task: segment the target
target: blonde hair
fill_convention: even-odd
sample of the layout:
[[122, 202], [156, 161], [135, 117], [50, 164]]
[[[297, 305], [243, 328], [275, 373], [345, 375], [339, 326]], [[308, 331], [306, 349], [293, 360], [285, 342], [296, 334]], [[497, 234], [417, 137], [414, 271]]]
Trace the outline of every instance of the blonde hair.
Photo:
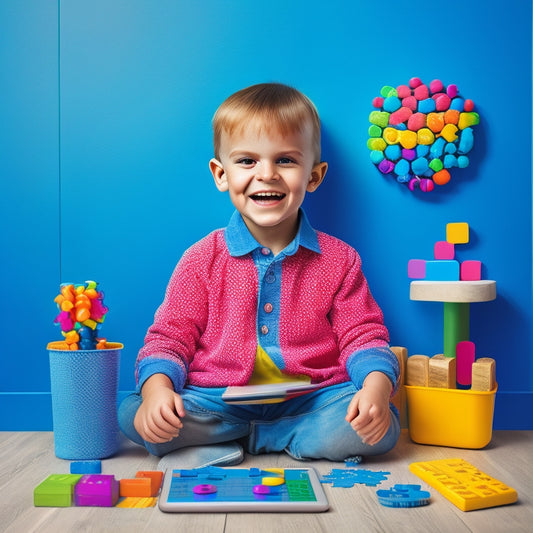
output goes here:
[[216, 158], [220, 159], [220, 146], [222, 134], [226, 132], [229, 136], [243, 128], [255, 120], [260, 128], [265, 127], [269, 131], [277, 131], [283, 135], [302, 130], [308, 120], [313, 128], [313, 149], [316, 165], [320, 162], [321, 152], [320, 119], [316, 108], [310, 99], [298, 90], [286, 85], [278, 83], [262, 83], [245, 88], [233, 94], [224, 101], [217, 110], [212, 120], [214, 152]]

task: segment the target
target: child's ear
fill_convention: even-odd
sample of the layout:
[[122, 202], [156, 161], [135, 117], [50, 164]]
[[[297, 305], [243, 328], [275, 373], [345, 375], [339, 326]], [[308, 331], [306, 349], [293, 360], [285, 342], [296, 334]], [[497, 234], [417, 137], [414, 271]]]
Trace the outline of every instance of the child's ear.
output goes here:
[[221, 162], [214, 158], [209, 161], [209, 167], [215, 181], [217, 189], [221, 192], [226, 192], [228, 189], [228, 185], [224, 168]]
[[321, 162], [313, 167], [311, 172], [311, 176], [307, 186], [307, 192], [314, 192], [319, 186], [322, 182], [326, 174], [328, 166], [327, 162]]

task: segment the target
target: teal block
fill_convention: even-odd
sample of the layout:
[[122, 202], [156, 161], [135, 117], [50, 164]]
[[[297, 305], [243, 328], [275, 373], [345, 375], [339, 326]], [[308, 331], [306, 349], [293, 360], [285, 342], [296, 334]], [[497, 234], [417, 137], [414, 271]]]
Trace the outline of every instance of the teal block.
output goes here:
[[432, 261], [426, 261], [426, 270], [425, 281], [459, 281], [460, 277], [460, 269], [459, 262], [454, 260], [436, 260]]

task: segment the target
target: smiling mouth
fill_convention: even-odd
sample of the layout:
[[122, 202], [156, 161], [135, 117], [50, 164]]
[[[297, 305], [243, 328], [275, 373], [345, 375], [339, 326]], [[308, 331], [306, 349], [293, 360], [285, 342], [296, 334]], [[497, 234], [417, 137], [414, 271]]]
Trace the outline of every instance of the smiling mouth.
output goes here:
[[258, 202], [262, 202], [264, 203], [278, 201], [282, 200], [286, 195], [284, 193], [274, 192], [263, 192], [254, 194], [250, 195], [250, 197], [253, 201]]

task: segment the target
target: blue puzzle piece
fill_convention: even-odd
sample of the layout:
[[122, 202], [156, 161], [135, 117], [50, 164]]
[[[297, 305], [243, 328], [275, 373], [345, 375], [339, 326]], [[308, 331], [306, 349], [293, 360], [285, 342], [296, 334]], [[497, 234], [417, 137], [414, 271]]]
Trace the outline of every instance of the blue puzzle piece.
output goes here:
[[345, 469], [334, 469], [328, 474], [321, 477], [321, 483], [332, 483], [332, 487], [339, 487], [348, 488], [352, 487], [356, 484], [363, 484], [367, 486], [376, 486], [386, 479], [390, 472], [378, 471], [380, 472], [375, 472], [363, 469], [355, 469], [347, 468]]
[[377, 491], [378, 500], [383, 506], [392, 507], [413, 507], [429, 505], [430, 493], [426, 491], [422, 491], [420, 485], [402, 484], [396, 484], [390, 489]]

